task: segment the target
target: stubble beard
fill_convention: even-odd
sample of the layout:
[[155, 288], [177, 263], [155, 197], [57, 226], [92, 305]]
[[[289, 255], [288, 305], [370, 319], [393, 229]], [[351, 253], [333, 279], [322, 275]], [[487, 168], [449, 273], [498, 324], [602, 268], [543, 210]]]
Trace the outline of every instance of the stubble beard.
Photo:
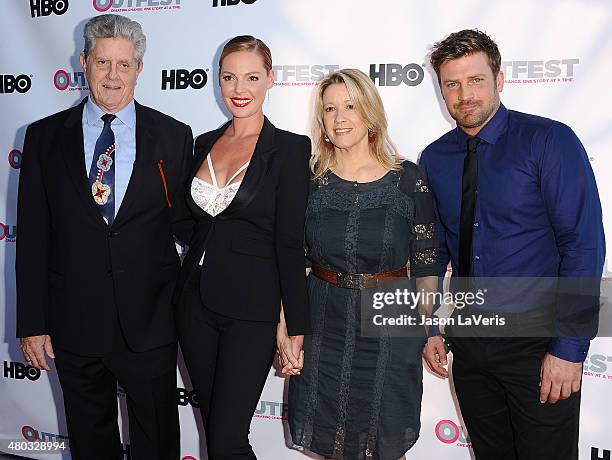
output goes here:
[[499, 96], [496, 92], [490, 99], [490, 103], [485, 106], [480, 102], [480, 108], [468, 114], [461, 116], [461, 107], [456, 108], [451, 114], [452, 118], [456, 121], [457, 125], [462, 128], [472, 129], [482, 127], [495, 112], [498, 108], [500, 103]]

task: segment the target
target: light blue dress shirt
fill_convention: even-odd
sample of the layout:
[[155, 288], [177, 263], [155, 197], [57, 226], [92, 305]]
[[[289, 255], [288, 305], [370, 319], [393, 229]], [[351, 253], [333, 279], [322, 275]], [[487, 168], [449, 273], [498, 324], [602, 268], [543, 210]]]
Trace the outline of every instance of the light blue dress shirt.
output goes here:
[[[116, 118], [110, 124], [115, 137], [115, 216], [117, 215], [121, 204], [126, 192], [136, 156], [136, 113], [133, 99], [125, 108], [115, 114]], [[102, 131], [104, 124], [101, 118], [105, 113], [89, 97], [85, 106], [82, 118], [86, 175], [89, 175], [96, 142]]]

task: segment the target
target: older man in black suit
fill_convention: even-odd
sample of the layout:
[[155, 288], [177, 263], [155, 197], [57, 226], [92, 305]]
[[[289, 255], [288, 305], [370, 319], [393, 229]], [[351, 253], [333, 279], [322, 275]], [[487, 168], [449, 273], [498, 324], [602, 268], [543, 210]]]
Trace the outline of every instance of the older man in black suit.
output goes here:
[[50, 370], [47, 357], [54, 358], [63, 392], [72, 458], [90, 460], [120, 458], [121, 448], [117, 418], [117, 382], [126, 390], [132, 459], [176, 459], [179, 455], [179, 429], [176, 396], [176, 344], [171, 297], [180, 265], [173, 237], [189, 242], [193, 227], [182, 194], [191, 158], [193, 138], [190, 128], [168, 116], [133, 101], [136, 82], [141, 71], [146, 42], [140, 24], [120, 15], [97, 15], [85, 25], [85, 49], [80, 58], [91, 92], [79, 105], [31, 124], [26, 133], [19, 188], [18, 221], [20, 232], [17, 249], [17, 332], [26, 361], [36, 368]]

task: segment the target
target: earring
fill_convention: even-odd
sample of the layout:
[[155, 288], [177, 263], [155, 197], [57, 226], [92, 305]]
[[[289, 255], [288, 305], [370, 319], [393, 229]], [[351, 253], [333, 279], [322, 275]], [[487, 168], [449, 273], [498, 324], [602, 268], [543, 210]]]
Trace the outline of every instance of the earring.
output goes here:
[[324, 138], [324, 143], [329, 143], [327, 144], [331, 143], [331, 142], [327, 135], [325, 135]]
[[377, 137], [377, 133], [371, 128], [368, 128], [368, 139], [369, 143], [373, 143], [375, 142]]

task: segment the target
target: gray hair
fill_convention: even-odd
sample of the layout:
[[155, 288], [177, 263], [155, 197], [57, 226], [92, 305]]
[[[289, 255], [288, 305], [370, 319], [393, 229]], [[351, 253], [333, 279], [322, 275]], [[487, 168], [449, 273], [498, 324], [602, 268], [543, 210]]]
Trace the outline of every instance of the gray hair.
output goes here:
[[134, 45], [134, 59], [140, 65], [144, 56], [146, 48], [146, 38], [139, 23], [124, 16], [113, 14], [103, 14], [93, 18], [86, 23], [84, 30], [85, 45], [84, 50], [85, 58], [94, 49], [97, 38], [123, 38], [128, 40]]

